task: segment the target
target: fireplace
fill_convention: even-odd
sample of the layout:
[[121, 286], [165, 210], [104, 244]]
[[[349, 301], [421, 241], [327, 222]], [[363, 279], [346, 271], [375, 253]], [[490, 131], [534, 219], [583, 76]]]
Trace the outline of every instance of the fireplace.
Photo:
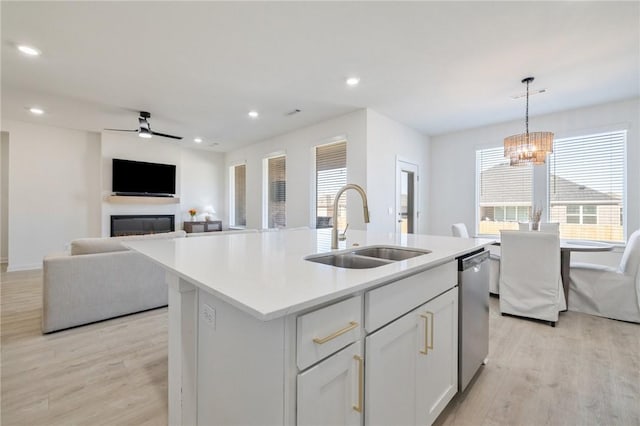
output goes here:
[[175, 215], [111, 215], [111, 236], [139, 235], [170, 232], [175, 230]]

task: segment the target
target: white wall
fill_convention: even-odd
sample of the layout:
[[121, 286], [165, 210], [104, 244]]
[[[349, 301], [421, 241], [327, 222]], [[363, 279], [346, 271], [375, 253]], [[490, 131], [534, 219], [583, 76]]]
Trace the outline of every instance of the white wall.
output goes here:
[[[154, 140], [150, 141], [129, 135], [86, 132], [3, 119], [3, 142], [8, 134], [8, 143], [2, 143], [2, 209], [8, 205], [8, 211], [2, 210], [2, 221], [8, 218], [7, 233], [3, 227], [2, 238], [7, 237], [7, 250], [2, 252], [2, 256], [8, 256], [8, 271], [41, 268], [44, 255], [63, 251], [74, 238], [109, 235], [110, 214], [176, 214], [176, 229], [180, 229], [187, 210], [194, 207], [199, 210], [206, 205], [212, 205], [221, 217], [226, 216], [224, 198], [224, 154], [184, 149], [172, 144]], [[144, 161], [172, 163], [177, 165], [177, 186], [182, 204], [154, 205], [111, 204], [104, 200], [111, 192], [111, 161], [113, 157]], [[8, 168], [5, 159], [5, 145], [8, 145]], [[3, 187], [8, 180], [8, 188]]]
[[[429, 233], [449, 236], [451, 223], [464, 222], [471, 231], [475, 230], [476, 213], [475, 204], [475, 149], [502, 146], [504, 137], [521, 132], [523, 125], [522, 119], [510, 122], [449, 134], [431, 137], [431, 193], [429, 205], [432, 206], [429, 224]], [[640, 99], [635, 99], [605, 104], [529, 118], [531, 131], [543, 130], [554, 131], [556, 139], [575, 136], [606, 130], [627, 129], [628, 164], [627, 171], [627, 221], [627, 234], [640, 227], [640, 176]]]
[[372, 110], [367, 109], [367, 179], [368, 197], [371, 219], [368, 229], [386, 232], [395, 232], [397, 219], [396, 204], [396, 160], [400, 159], [418, 165], [418, 171], [420, 178], [418, 185], [418, 193], [417, 207], [420, 214], [417, 233], [425, 233], [427, 229], [428, 210], [427, 205], [429, 189], [428, 169], [429, 159], [429, 137]]
[[[314, 173], [313, 154], [313, 147], [330, 141], [337, 137], [345, 137], [347, 141], [347, 182], [359, 184], [366, 188], [366, 110], [360, 110], [251, 145], [226, 154], [226, 168], [236, 164], [247, 163], [247, 228], [262, 228], [262, 159], [276, 152], [284, 152], [286, 156], [286, 166], [287, 198], [286, 205], [287, 227], [314, 226], [311, 219], [312, 193], [313, 195], [312, 178]], [[354, 209], [350, 207], [360, 203], [357, 195], [350, 190], [349, 199], [348, 222], [353, 229], [365, 229], [361, 209]], [[226, 205], [228, 205], [229, 183], [225, 183]], [[228, 182], [228, 173], [224, 172], [226, 177]]]
[[[347, 139], [347, 182], [361, 185], [367, 193], [371, 217], [371, 222], [366, 229], [388, 232], [395, 232], [396, 158], [400, 158], [418, 164], [421, 174], [425, 176], [429, 155], [428, 138], [418, 132], [369, 109], [364, 109], [261, 142], [227, 154], [226, 161], [227, 167], [242, 163], [247, 164], [247, 228], [261, 228], [262, 176], [262, 159], [274, 153], [285, 153], [287, 157], [287, 227], [314, 226], [313, 219], [314, 192], [313, 183], [314, 166], [313, 161], [313, 147], [343, 137]], [[353, 229], [365, 229], [360, 198], [354, 191], [348, 191], [348, 226]], [[419, 225], [420, 231], [427, 228], [426, 204], [428, 189], [428, 180], [422, 177], [419, 201], [421, 214]], [[394, 210], [388, 214], [389, 206]]]
[[0, 132], [0, 209], [0, 263], [6, 263], [8, 259], [8, 197], [9, 187], [8, 183], [9, 173], [9, 134], [6, 132]]
[[9, 255], [8, 270], [32, 269], [41, 267], [43, 257], [47, 254], [62, 251], [72, 238], [100, 235], [100, 135], [95, 133], [31, 124], [18, 121], [3, 120], [3, 130], [9, 132], [9, 228], [8, 251]]
[[127, 134], [111, 132], [102, 132], [102, 139], [101, 166], [102, 172], [102, 194], [101, 215], [101, 236], [110, 236], [110, 215], [141, 215], [164, 214], [176, 216], [176, 229], [180, 229], [180, 221], [181, 217], [179, 204], [131, 204], [109, 203], [107, 198], [112, 192], [112, 159], [114, 158], [176, 165], [176, 195], [180, 197], [181, 171], [181, 149], [176, 143], [164, 142], [161, 138], [143, 139], [134, 134]]
[[[523, 125], [522, 119], [511, 122], [431, 137], [431, 160], [430, 164], [431, 190], [429, 199], [430, 213], [428, 232], [433, 234], [450, 235], [450, 224], [463, 221], [473, 233], [476, 225], [475, 149], [502, 146], [504, 137], [521, 132]], [[555, 138], [562, 138], [581, 135], [599, 131], [627, 129], [627, 235], [640, 227], [640, 137], [640, 99], [636, 98], [627, 100], [540, 116], [530, 117], [530, 127], [532, 131], [542, 130], [555, 132]]]
[[[150, 139], [143, 139], [134, 134], [126, 134], [103, 131], [101, 160], [102, 166], [102, 199], [101, 232], [102, 236], [110, 236], [110, 215], [147, 214], [168, 214], [175, 215], [175, 228], [182, 229], [183, 220], [189, 220], [188, 210], [195, 207], [199, 212], [205, 205], [212, 205], [220, 218], [225, 217], [223, 187], [224, 183], [224, 154], [207, 151], [182, 148], [177, 142], [158, 137]], [[180, 204], [124, 204], [108, 202], [107, 196], [112, 194], [112, 158], [168, 164], [176, 165], [176, 196], [180, 198]]]
[[204, 215], [200, 213], [205, 206], [212, 206], [217, 213], [212, 217], [223, 221], [223, 226], [227, 226], [227, 217], [226, 204], [224, 196], [225, 169], [224, 154], [192, 149], [183, 149], [181, 160], [181, 185], [180, 189], [181, 205], [181, 214], [182, 220], [189, 220], [189, 216], [184, 212], [193, 207], [199, 212], [198, 219], [204, 221]]

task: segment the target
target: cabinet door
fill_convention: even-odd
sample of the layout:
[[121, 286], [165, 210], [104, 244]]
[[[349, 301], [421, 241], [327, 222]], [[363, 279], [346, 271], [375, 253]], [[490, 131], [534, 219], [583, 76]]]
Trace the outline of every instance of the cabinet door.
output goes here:
[[418, 308], [420, 317], [423, 321], [423, 327], [427, 327], [423, 338], [426, 342], [421, 359], [421, 370], [418, 374], [424, 379], [417, 381], [417, 393], [421, 412], [418, 417], [425, 420], [419, 423], [424, 424], [432, 424], [457, 392], [458, 373], [458, 289], [457, 287]]
[[431, 424], [437, 417], [457, 391], [457, 287], [456, 287], [384, 327], [366, 338], [366, 362], [365, 415], [368, 425], [420, 425]]
[[363, 387], [364, 373], [364, 361], [362, 357], [361, 342], [358, 341], [297, 376], [297, 425], [336, 425], [349, 425], [358, 426], [362, 424]]
[[415, 416], [419, 412], [416, 397], [416, 383], [418, 379], [418, 370], [422, 355], [418, 352], [422, 338], [420, 317], [417, 310], [411, 312], [374, 333], [366, 337], [366, 361], [365, 416], [367, 420], [367, 425], [413, 425], [424, 424]]

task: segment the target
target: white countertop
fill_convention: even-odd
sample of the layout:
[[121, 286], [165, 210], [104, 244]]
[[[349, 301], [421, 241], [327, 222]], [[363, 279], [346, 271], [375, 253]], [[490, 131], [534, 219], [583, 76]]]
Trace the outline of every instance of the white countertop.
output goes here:
[[147, 256], [167, 269], [202, 289], [263, 321], [270, 320], [333, 300], [382, 283], [398, 279], [443, 263], [461, 255], [491, 244], [493, 239], [442, 237], [444, 236], [387, 234], [353, 230], [347, 231], [347, 240], [340, 242], [340, 251], [353, 246], [387, 245], [428, 249], [432, 253], [370, 269], [348, 269], [316, 263], [304, 260], [305, 256], [330, 251], [330, 229], [315, 230], [288, 230], [257, 233], [214, 235], [164, 240], [129, 241], [125, 245]]

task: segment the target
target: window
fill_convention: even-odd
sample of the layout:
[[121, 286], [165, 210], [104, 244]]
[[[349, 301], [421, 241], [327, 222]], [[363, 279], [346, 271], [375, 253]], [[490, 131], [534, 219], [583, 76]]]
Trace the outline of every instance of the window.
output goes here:
[[230, 217], [232, 226], [246, 226], [246, 165], [238, 165], [230, 167]]
[[560, 234], [562, 238], [570, 238], [616, 242], [624, 242], [624, 225], [623, 221], [625, 204], [624, 184], [625, 174], [626, 131], [613, 132], [562, 139], [554, 141], [554, 151], [549, 158], [549, 172], [548, 176], [550, 213], [548, 221], [560, 223]]
[[531, 214], [532, 204], [532, 165], [527, 165], [514, 167], [509, 165], [509, 160], [504, 157], [504, 151], [502, 147], [482, 149], [476, 151], [476, 176], [478, 199], [477, 211], [478, 217], [478, 226], [477, 233], [487, 235], [497, 235], [501, 229], [518, 229], [518, 222], [527, 222]]
[[[347, 144], [345, 140], [341, 142], [315, 147], [316, 169], [316, 228], [323, 228], [331, 227], [333, 222], [333, 205], [334, 199], [339, 189], [347, 183], [346, 152]], [[337, 223], [339, 228], [342, 229], [346, 226], [346, 195], [339, 200]]]
[[[536, 182], [532, 181], [532, 166], [509, 166], [501, 147], [476, 150], [477, 165], [476, 180], [478, 198], [477, 213], [477, 234], [497, 235], [500, 229], [517, 229], [517, 221], [528, 221], [533, 205], [542, 207], [544, 215], [548, 221], [560, 223], [560, 238], [624, 242], [625, 214], [626, 204], [625, 196], [626, 130], [555, 140], [553, 150], [545, 166], [547, 173], [536, 173]], [[533, 185], [539, 188], [546, 188], [547, 197], [536, 191], [542, 199], [532, 199]]]
[[286, 224], [286, 156], [280, 156], [268, 158], [264, 160], [265, 169], [264, 210], [263, 227], [270, 228], [284, 228]]

